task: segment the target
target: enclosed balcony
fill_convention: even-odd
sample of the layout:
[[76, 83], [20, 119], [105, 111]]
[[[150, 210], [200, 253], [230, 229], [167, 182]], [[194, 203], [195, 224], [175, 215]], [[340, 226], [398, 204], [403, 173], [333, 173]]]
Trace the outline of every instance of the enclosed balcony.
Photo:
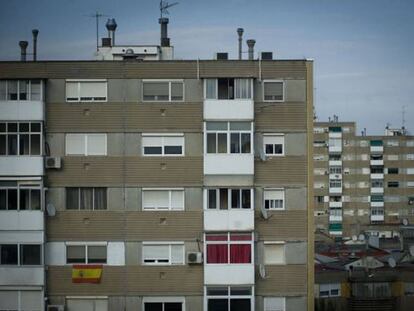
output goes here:
[[39, 210], [2, 210], [0, 213], [0, 227], [2, 230], [13, 231], [18, 231], [22, 230], [25, 231], [44, 230], [44, 215], [43, 211]]
[[371, 140], [370, 143], [370, 149], [371, 153], [383, 153], [383, 141], [381, 140]]

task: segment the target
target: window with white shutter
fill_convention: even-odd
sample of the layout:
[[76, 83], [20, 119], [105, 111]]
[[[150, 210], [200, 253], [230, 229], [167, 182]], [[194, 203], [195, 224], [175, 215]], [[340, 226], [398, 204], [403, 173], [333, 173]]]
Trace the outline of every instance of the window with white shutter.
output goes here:
[[66, 102], [103, 102], [107, 101], [107, 81], [105, 80], [66, 80]]
[[265, 189], [264, 192], [264, 205], [265, 209], [276, 210], [283, 210], [285, 207], [285, 202], [284, 204], [285, 196], [284, 189]]
[[107, 134], [66, 134], [66, 155], [82, 155], [86, 156], [107, 155]]
[[142, 204], [143, 210], [155, 211], [158, 210], [184, 210], [184, 189], [142, 189]]
[[269, 156], [283, 156], [285, 152], [284, 143], [285, 139], [283, 134], [264, 134], [263, 139], [263, 145], [265, 154]]
[[265, 242], [264, 245], [264, 262], [266, 265], [270, 265], [285, 264], [285, 244], [282, 242]]

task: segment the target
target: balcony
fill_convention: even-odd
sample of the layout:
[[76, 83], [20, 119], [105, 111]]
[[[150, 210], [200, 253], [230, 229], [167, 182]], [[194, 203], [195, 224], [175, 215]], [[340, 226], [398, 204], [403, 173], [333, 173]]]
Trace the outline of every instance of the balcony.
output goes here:
[[330, 187], [329, 190], [329, 194], [342, 194], [342, 187]]
[[44, 103], [41, 101], [29, 101], [26, 100], [22, 101], [0, 101], [0, 110], [1, 120], [5, 121], [29, 120], [34, 121], [42, 121], [44, 118], [44, 109], [43, 111]]
[[204, 154], [204, 174], [207, 175], [254, 175], [254, 154]]
[[342, 235], [342, 224], [340, 223], [330, 223], [329, 226], [329, 234], [333, 235], [338, 236]]
[[380, 221], [384, 221], [384, 215], [371, 215], [370, 218], [370, 220], [376, 222]]
[[385, 165], [384, 164], [384, 161], [382, 160], [370, 160], [370, 165], [381, 166]]
[[2, 169], [2, 176], [40, 176], [44, 175], [44, 165], [42, 156], [0, 156], [0, 166]]
[[44, 286], [44, 270], [43, 266], [32, 267], [10, 266], [2, 266], [0, 269], [0, 286]]
[[342, 138], [342, 132], [329, 132], [329, 138]]
[[370, 146], [370, 152], [373, 153], [383, 153], [383, 146]]
[[253, 263], [251, 264], [204, 264], [204, 285], [230, 285], [251, 284], [255, 284], [255, 268]]
[[370, 178], [373, 179], [384, 179], [384, 174], [382, 173], [371, 173], [371, 174]]
[[384, 188], [382, 187], [373, 187], [375, 188], [371, 188], [371, 193], [374, 194], [383, 194], [384, 192]]
[[329, 160], [329, 166], [342, 166], [342, 161], [340, 160]]
[[204, 231], [254, 231], [254, 210], [242, 209], [232, 209], [230, 210], [204, 210]]
[[370, 202], [370, 206], [373, 207], [384, 207], [384, 202]]
[[231, 99], [227, 100], [215, 99], [204, 99], [204, 109], [203, 116], [205, 120], [254, 120], [254, 101], [251, 99]]
[[332, 208], [342, 208], [343, 204], [342, 202], [329, 202], [329, 207]]
[[22, 211], [10, 210], [5, 211], [0, 211], [0, 228], [5, 231], [37, 231], [44, 231], [44, 215], [43, 211], [37, 210], [33, 211], [27, 210]]

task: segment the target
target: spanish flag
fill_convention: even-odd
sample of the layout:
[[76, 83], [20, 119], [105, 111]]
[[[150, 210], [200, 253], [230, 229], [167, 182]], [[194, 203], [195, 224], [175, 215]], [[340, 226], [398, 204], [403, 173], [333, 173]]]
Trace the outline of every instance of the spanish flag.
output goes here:
[[92, 283], [96, 284], [100, 283], [102, 274], [102, 265], [73, 265], [72, 270], [72, 282], [75, 283]]

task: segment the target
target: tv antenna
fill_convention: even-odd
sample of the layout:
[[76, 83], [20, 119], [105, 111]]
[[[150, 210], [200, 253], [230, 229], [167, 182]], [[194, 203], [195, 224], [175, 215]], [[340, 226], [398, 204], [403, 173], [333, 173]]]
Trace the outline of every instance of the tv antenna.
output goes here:
[[96, 49], [98, 52], [99, 42], [99, 19], [102, 17], [108, 17], [108, 15], [105, 15], [97, 11], [93, 14], [85, 15], [86, 17], [95, 18], [96, 20]]
[[403, 105], [402, 108], [402, 127], [404, 130], [405, 126], [405, 105]]
[[163, 14], [168, 15], [169, 13], [168, 9], [171, 7], [179, 4], [179, 2], [175, 2], [171, 3], [171, 4], [166, 1], [162, 1], [162, 0], [160, 2], [160, 18], [163, 18]]

